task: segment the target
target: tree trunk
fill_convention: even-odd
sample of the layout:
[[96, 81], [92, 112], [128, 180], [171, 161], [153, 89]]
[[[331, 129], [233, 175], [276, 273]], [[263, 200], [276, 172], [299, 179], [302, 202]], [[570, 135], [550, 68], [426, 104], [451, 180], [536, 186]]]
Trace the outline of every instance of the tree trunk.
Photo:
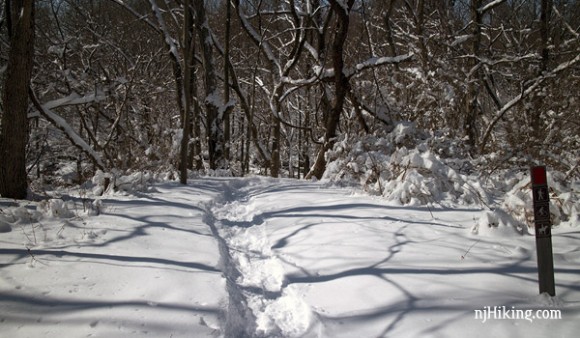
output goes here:
[[223, 116], [226, 111], [220, 111], [217, 94], [218, 89], [217, 82], [217, 76], [212, 49], [213, 43], [209, 29], [205, 8], [204, 1], [194, 1], [194, 8], [196, 21], [196, 25], [204, 67], [205, 99], [205, 106], [206, 108], [208, 145], [210, 166], [211, 169], [227, 169], [227, 164], [224, 154], [224, 145]]
[[[541, 43], [540, 47], [541, 59], [540, 67], [538, 77], [548, 70], [549, 62], [549, 38], [550, 20], [552, 8], [552, 0], [541, 0], [540, 32], [541, 38]], [[541, 117], [543, 109], [542, 109], [544, 97], [538, 93], [535, 93], [532, 98], [533, 105], [529, 113], [531, 117], [530, 122], [532, 130], [532, 136], [537, 140], [541, 140], [542, 128], [542, 122]]]
[[[310, 169], [309, 142], [308, 138], [310, 132], [305, 129], [299, 131], [302, 136], [302, 141], [300, 144], [301, 157], [303, 164], [302, 163], [303, 169], [303, 177], [306, 177]], [[310, 113], [308, 109], [304, 109], [304, 119], [302, 125], [304, 128], [308, 128], [310, 125]]]
[[[196, 100], [194, 103], [193, 128], [193, 133], [195, 136], [193, 143], [193, 156], [195, 168], [197, 170], [203, 169], [203, 157], [201, 139], [201, 108]], [[197, 94], [197, 86], [195, 81], [193, 84], [193, 92]]]
[[229, 64], [230, 60], [230, 47], [231, 13], [231, 4], [229, 0], [226, 0], [226, 18], [225, 39], [224, 62], [224, 103], [226, 107], [224, 114], [224, 157], [227, 162], [229, 162], [231, 158], [230, 150], [231, 144], [230, 145], [231, 134], [231, 109], [229, 104], [230, 98], [230, 88], [229, 84], [230, 72]]
[[349, 25], [349, 10], [353, 7], [354, 0], [348, 0], [347, 9], [343, 8], [341, 4], [335, 0], [330, 1], [332, 10], [337, 15], [336, 30], [336, 34], [332, 46], [332, 57], [334, 73], [335, 91], [335, 95], [331, 110], [327, 117], [325, 124], [326, 128], [324, 138], [324, 142], [318, 153], [315, 164], [306, 177], [307, 179], [313, 177], [320, 179], [324, 173], [327, 164], [325, 155], [327, 151], [333, 147], [336, 141], [336, 135], [347, 92], [349, 88], [349, 83], [348, 79], [343, 72], [344, 67], [343, 50], [347, 37]]
[[28, 103], [28, 91], [33, 65], [34, 37], [34, 0], [9, 0], [10, 12], [5, 14], [9, 17], [10, 47], [9, 58], [6, 73], [2, 100], [4, 111], [2, 117], [0, 143], [0, 195], [6, 198], [23, 199], [27, 197], [28, 186], [26, 168], [26, 146], [28, 139], [28, 123], [27, 119]]
[[272, 134], [271, 138], [272, 140], [271, 144], [272, 152], [270, 167], [271, 173], [271, 177], [279, 177], [281, 166], [281, 156], [280, 152], [281, 142], [281, 124], [279, 119], [275, 117], [272, 117], [272, 124], [271, 126], [272, 130]]
[[183, 83], [184, 87], [184, 107], [182, 119], [182, 134], [180, 154], [180, 184], [187, 184], [189, 162], [189, 144], [192, 126], [191, 121], [191, 113], [193, 102], [192, 83], [194, 80], [194, 69], [193, 64], [194, 60], [193, 53], [193, 15], [190, 4], [190, 0], [185, 0], [184, 5], [183, 43], [184, 81]]
[[471, 77], [467, 79], [468, 83], [467, 83], [466, 110], [466, 114], [464, 122], [464, 128], [467, 139], [467, 144], [471, 147], [470, 151], [474, 152], [477, 136], [476, 122], [478, 115], [479, 103], [478, 105], [479, 82], [479, 70], [475, 69], [478, 63], [478, 59], [480, 52], [482, 16], [482, 15], [478, 10], [482, 4], [482, 0], [473, 0], [471, 6], [472, 31], [473, 39], [471, 51], [471, 58], [468, 64], [468, 70], [472, 73]]

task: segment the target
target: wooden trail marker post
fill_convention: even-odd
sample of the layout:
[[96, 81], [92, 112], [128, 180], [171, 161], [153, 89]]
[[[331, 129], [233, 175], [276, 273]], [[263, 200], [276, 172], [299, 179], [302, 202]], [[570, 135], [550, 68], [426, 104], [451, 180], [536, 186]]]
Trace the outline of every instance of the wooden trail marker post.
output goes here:
[[554, 273], [553, 256], [551, 234], [551, 224], [549, 204], [549, 192], [547, 182], [546, 170], [545, 166], [535, 166], [530, 168], [533, 197], [533, 202], [536, 242], [539, 280], [539, 289], [540, 293], [547, 293], [551, 296], [555, 296], [555, 288]]

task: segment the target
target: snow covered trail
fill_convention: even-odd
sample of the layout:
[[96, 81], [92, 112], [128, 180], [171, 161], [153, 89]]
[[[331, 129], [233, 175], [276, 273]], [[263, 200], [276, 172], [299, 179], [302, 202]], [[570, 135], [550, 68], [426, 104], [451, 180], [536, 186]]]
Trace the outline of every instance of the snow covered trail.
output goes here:
[[[69, 212], [54, 200], [40, 218], [34, 204], [17, 207], [14, 202], [0, 199], [0, 337], [269, 337], [490, 337], [575, 337], [580, 329], [580, 233], [577, 223], [553, 229], [557, 298], [538, 296], [534, 236], [517, 234], [511, 228], [483, 229], [475, 236], [471, 230], [482, 214], [477, 207], [417, 207], [390, 205], [384, 200], [321, 183], [256, 177], [252, 178], [205, 178], [192, 180], [188, 186], [170, 183], [156, 185], [151, 192], [104, 197], [97, 216], [83, 214], [84, 199], [78, 198]], [[560, 319], [538, 319], [538, 311], [560, 311]], [[475, 318], [476, 311], [496, 308], [490, 318]], [[514, 318], [516, 310], [526, 314], [526, 318]], [[505, 308], [511, 313], [500, 315]]]
[[[193, 337], [215, 336], [220, 334], [223, 310], [228, 301], [224, 279], [220, 270], [218, 244], [204, 220], [205, 210], [199, 207], [219, 195], [218, 182], [197, 182], [187, 187], [169, 183], [154, 187], [156, 191], [130, 196], [110, 196], [102, 200], [101, 215], [88, 217], [57, 218], [15, 225], [12, 232], [0, 234], [0, 337]], [[34, 258], [26, 251], [27, 246]]]
[[226, 337], [267, 337], [271, 336], [282, 337], [301, 337], [311, 328], [311, 311], [309, 306], [289, 288], [284, 287], [284, 271], [283, 262], [277, 258], [271, 249], [271, 244], [266, 233], [264, 221], [254, 208], [252, 190], [257, 187], [265, 187], [278, 181], [262, 178], [234, 179], [224, 183], [222, 198], [218, 198], [207, 205], [208, 220], [222, 244], [222, 262], [228, 281], [228, 291], [230, 295], [230, 304], [225, 331]]
[[[254, 178], [250, 179], [233, 179], [224, 183], [224, 196], [208, 206], [215, 227], [227, 248], [228, 263], [232, 272], [230, 290], [242, 304], [236, 310], [246, 321], [237, 322], [232, 333], [268, 337], [463, 337], [467, 334], [476, 337], [502, 336], [553, 337], [572, 337], [580, 330], [580, 231], [569, 227], [554, 230], [554, 247], [558, 298], [554, 299], [537, 295], [537, 277], [534, 236], [521, 236], [507, 229], [490, 230], [479, 235], [472, 234], [471, 229], [482, 212], [476, 208], [431, 208], [388, 205], [383, 200], [311, 182]], [[475, 311], [487, 309], [508, 310], [505, 317], [497, 312], [497, 318], [475, 319]], [[560, 311], [562, 319], [552, 320], [532, 317], [547, 309]], [[523, 318], [513, 318], [517, 310], [532, 314]]]

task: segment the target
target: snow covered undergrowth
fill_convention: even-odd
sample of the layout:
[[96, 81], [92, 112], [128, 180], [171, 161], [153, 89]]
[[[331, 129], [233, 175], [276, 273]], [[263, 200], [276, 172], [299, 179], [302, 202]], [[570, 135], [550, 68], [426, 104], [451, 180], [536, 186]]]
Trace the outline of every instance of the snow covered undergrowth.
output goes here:
[[[96, 204], [101, 212], [90, 216], [78, 211], [80, 203], [49, 206], [33, 221], [5, 216], [19, 209], [12, 201], [0, 200], [8, 231], [0, 234], [0, 332], [8, 337], [120, 336], [189, 337], [216, 336], [237, 337], [446, 337], [483, 336], [570, 337], [580, 329], [580, 232], [574, 219], [563, 222], [552, 231], [557, 298], [538, 296], [535, 243], [534, 236], [492, 227], [476, 234], [471, 230], [480, 220], [482, 210], [472, 206], [437, 207], [405, 206], [323, 183], [262, 178], [204, 178], [191, 181], [188, 187], [170, 183], [155, 185], [152, 192], [104, 197]], [[561, 320], [490, 319], [484, 323], [473, 315], [488, 306], [525, 310], [552, 309], [561, 311]], [[65, 218], [48, 212], [60, 206], [70, 211]], [[33, 205], [23, 209], [34, 215]]]

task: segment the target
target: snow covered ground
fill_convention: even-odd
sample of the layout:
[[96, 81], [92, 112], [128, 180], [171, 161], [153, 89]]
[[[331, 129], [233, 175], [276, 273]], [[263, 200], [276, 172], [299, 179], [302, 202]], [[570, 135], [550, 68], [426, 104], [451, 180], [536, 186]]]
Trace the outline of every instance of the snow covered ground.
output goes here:
[[[580, 329], [580, 225], [565, 223], [552, 231], [557, 298], [538, 295], [535, 243], [533, 235], [520, 235], [512, 228], [482, 229], [475, 235], [471, 228], [480, 222], [481, 210], [476, 207], [422, 207], [396, 206], [377, 198], [321, 183], [263, 178], [205, 178], [191, 181], [186, 187], [173, 183], [156, 184], [149, 192], [110, 195], [99, 198], [64, 196], [60, 200], [24, 205], [0, 199], [0, 337], [210, 337], [214, 336], [301, 337], [509, 337], [574, 337]], [[487, 321], [475, 318], [477, 311], [496, 310]], [[536, 316], [551, 313], [562, 319], [541, 319]], [[518, 314], [530, 315], [517, 320]]]
[[[134, 196], [118, 196], [102, 199], [99, 216], [83, 216], [83, 201], [75, 200], [78, 215], [66, 218], [47, 216], [39, 221], [28, 222], [24, 220], [12, 225], [12, 232], [0, 234], [0, 336], [5, 337], [170, 337], [210, 336], [219, 331], [222, 313], [228, 299], [223, 278], [218, 266], [220, 258], [216, 241], [209, 228], [203, 221], [205, 210], [199, 207], [219, 193], [213, 186], [182, 187], [174, 183], [155, 187], [155, 192]], [[37, 218], [30, 209], [31, 218]], [[34, 258], [27, 252], [28, 247]]]

